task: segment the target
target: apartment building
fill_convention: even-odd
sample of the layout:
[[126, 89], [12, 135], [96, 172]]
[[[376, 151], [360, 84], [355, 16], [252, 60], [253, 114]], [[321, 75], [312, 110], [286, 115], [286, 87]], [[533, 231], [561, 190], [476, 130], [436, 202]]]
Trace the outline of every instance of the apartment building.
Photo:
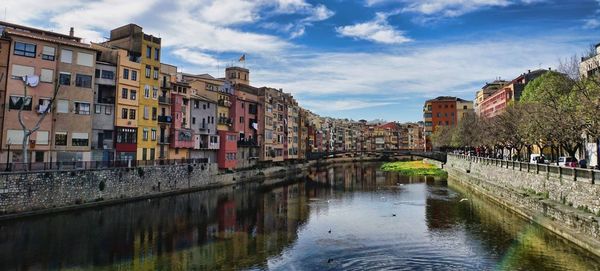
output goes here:
[[170, 135], [171, 125], [173, 120], [171, 112], [171, 102], [172, 82], [177, 80], [177, 67], [169, 64], [161, 63], [160, 68], [160, 91], [158, 99], [159, 109], [158, 117], [157, 119], [159, 127], [158, 134], [158, 159], [169, 159], [170, 147]]
[[191, 128], [190, 121], [190, 109], [191, 89], [188, 82], [177, 80], [171, 83], [172, 87], [171, 94], [171, 105], [172, 123], [170, 127], [170, 136], [169, 159], [186, 159], [190, 157], [190, 150], [194, 148], [194, 132]]
[[114, 146], [115, 109], [116, 95], [116, 81], [117, 65], [109, 62], [104, 62], [97, 60], [96, 64], [94, 92], [94, 101], [92, 117], [92, 160], [97, 161], [111, 161], [115, 159]]
[[238, 160], [237, 167], [241, 168], [253, 166], [258, 160], [260, 156], [260, 145], [263, 141], [263, 136], [261, 128], [264, 124], [264, 110], [262, 105], [259, 101], [259, 89], [240, 82], [234, 84], [234, 92], [236, 94], [232, 97], [231, 114], [233, 121], [232, 130], [238, 134], [237, 159]]
[[284, 154], [284, 150], [287, 146], [287, 144], [283, 145], [287, 139], [287, 109], [285, 106], [283, 90], [266, 87], [259, 88], [259, 100], [264, 106], [264, 114], [265, 122], [263, 130], [264, 138], [264, 143], [260, 152], [262, 162], [263, 161], [283, 161], [286, 157]]
[[[484, 118], [492, 118], [502, 113], [511, 101], [519, 101], [522, 93], [529, 82], [549, 71], [544, 69], [540, 69], [533, 71], [529, 70], [528, 72], [522, 74], [508, 83], [497, 89], [487, 97], [478, 105], [479, 115]], [[464, 106], [464, 104], [460, 106]]]
[[194, 146], [190, 151], [190, 158], [206, 158], [210, 162], [216, 162], [220, 142], [216, 127], [217, 127], [216, 121], [217, 101], [209, 98], [201, 94], [202, 92], [192, 88], [191, 101], [191, 129], [194, 133]]
[[158, 144], [158, 132], [159, 128], [158, 121], [158, 94], [160, 85], [159, 81], [160, 73], [161, 39], [157, 37], [144, 33], [142, 27], [134, 24], [128, 24], [110, 31], [110, 38], [107, 44], [127, 50], [129, 54], [135, 57], [144, 73], [139, 76], [139, 84], [141, 93], [138, 98], [138, 106], [137, 110], [139, 115], [137, 120], [138, 132], [136, 155], [139, 160], [153, 160], [159, 157], [156, 151]]
[[[66, 35], [4, 22], [0, 22], [3, 48], [1, 65], [6, 69], [5, 77], [6, 91], [3, 95], [5, 105], [3, 110], [2, 151], [11, 153], [0, 157], [4, 161], [21, 162], [23, 158], [21, 151], [24, 133], [18, 121], [18, 113], [23, 106], [22, 118], [26, 126], [31, 129], [40, 121], [39, 130], [32, 134], [28, 141], [31, 162], [86, 160], [91, 158], [90, 140], [91, 130], [91, 121], [90, 108], [93, 98], [93, 80], [96, 52], [89, 45], [81, 43], [81, 38], [75, 37], [73, 29]], [[26, 95], [22, 78], [27, 76], [37, 76], [37, 82], [28, 85]], [[57, 99], [53, 107], [46, 111], [54, 94], [55, 86], [58, 86]], [[46, 117], [42, 117], [45, 112], [49, 112]]]
[[595, 48], [595, 52], [588, 56], [584, 57], [581, 58], [581, 61], [579, 65], [579, 69], [580, 75], [585, 77], [596, 76], [600, 76], [600, 43], [599, 43], [594, 46]]
[[476, 97], [473, 104], [474, 109], [476, 114], [479, 116], [481, 115], [481, 111], [480, 106], [482, 102], [499, 89], [503, 88], [503, 87], [509, 83], [508, 81], [498, 79], [490, 83], [491, 82], [486, 82], [486, 83], [482, 88], [482, 89], [476, 92]]
[[284, 121], [285, 136], [284, 143], [284, 153], [285, 159], [298, 159], [299, 135], [298, 133], [299, 129], [299, 107], [297, 102], [291, 94], [285, 93], [284, 97], [284, 101], [285, 105], [287, 118]]

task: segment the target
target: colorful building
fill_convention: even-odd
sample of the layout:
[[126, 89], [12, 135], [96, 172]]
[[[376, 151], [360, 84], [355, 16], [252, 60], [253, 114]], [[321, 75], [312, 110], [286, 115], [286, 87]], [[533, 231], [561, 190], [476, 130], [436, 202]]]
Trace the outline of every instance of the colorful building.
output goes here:
[[137, 124], [138, 128], [137, 139], [137, 147], [136, 151], [138, 160], [153, 160], [159, 157], [157, 150], [158, 142], [158, 132], [159, 128], [158, 121], [158, 99], [160, 71], [161, 39], [147, 34], [142, 31], [142, 27], [134, 24], [129, 24], [124, 26], [111, 30], [110, 39], [107, 44], [127, 50], [129, 54], [139, 61], [140, 67], [144, 72], [139, 77], [140, 94], [138, 98], [138, 105], [137, 109], [138, 115]]

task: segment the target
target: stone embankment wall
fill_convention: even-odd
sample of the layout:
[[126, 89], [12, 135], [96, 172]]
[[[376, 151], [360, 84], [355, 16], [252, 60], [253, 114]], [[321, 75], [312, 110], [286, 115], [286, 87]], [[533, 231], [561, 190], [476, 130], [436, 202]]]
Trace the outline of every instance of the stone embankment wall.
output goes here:
[[337, 158], [325, 160], [293, 163], [285, 166], [277, 165], [264, 168], [256, 168], [227, 173], [219, 171], [216, 164], [202, 164], [154, 166], [127, 168], [120, 168], [85, 170], [70, 170], [35, 172], [0, 173], [0, 219], [7, 219], [25, 215], [110, 204], [139, 199], [206, 189], [252, 181], [260, 181], [269, 184], [306, 176], [308, 167], [315, 166], [324, 166], [335, 163], [367, 161], [372, 159], [350, 158]]
[[507, 161], [449, 155], [445, 167], [449, 175], [449, 182], [457, 183], [476, 193], [481, 194], [535, 222], [561, 236], [600, 256], [600, 184], [595, 183], [600, 172], [589, 170], [578, 170], [548, 166]]

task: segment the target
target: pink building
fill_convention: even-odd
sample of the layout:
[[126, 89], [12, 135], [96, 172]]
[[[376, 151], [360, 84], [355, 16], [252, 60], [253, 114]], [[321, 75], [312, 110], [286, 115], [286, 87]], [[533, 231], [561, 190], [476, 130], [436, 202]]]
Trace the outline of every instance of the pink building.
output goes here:
[[177, 149], [190, 149], [194, 147], [194, 134], [192, 130], [187, 127], [187, 118], [186, 105], [184, 104], [184, 100], [185, 96], [179, 93], [173, 92], [171, 98], [172, 102], [171, 109], [172, 118], [171, 133], [171, 143], [170, 147]]

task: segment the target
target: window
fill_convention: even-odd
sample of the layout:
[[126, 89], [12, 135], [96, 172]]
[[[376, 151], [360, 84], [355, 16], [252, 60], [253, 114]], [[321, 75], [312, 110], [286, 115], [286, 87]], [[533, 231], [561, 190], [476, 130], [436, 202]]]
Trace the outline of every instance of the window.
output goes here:
[[136, 143], [137, 139], [136, 130], [132, 128], [117, 128], [116, 139], [117, 143], [123, 143], [132, 144]]
[[69, 101], [67, 100], [58, 100], [57, 103], [57, 112], [60, 113], [68, 113], [69, 111]]
[[99, 78], [100, 76], [100, 70], [99, 69], [95, 69], [95, 78]]
[[16, 55], [28, 57], [35, 58], [36, 54], [36, 46], [35, 44], [31, 44], [19, 42], [15, 42], [14, 54]]
[[92, 76], [88, 75], [76, 74], [76, 86], [79, 87], [87, 88], [91, 88], [92, 82]]
[[129, 79], [129, 69], [124, 69], [123, 72], [123, 78], [125, 79]]
[[128, 113], [128, 109], [124, 108], [123, 107], [121, 114], [121, 119], [127, 119]]
[[144, 96], [145, 98], [149, 98], [150, 96], [150, 87], [149, 85], [145, 85], [144, 90]]
[[195, 124], [196, 122], [196, 118], [194, 117], [192, 117], [192, 124]]
[[127, 99], [128, 97], [128, 90], [127, 88], [123, 88], [121, 94], [121, 98], [123, 99]]
[[144, 106], [143, 117], [145, 119], [149, 119], [149, 108], [148, 106]]
[[28, 75], [33, 75], [35, 72], [35, 68], [30, 66], [25, 66], [14, 64], [12, 66], [12, 76], [17, 79]]
[[105, 114], [108, 115], [112, 115], [113, 107], [111, 106], [105, 106]]
[[159, 48], [155, 48], [154, 51], [155, 52], [154, 59], [158, 61], [159, 59], [160, 61], [160, 50]]
[[41, 69], [41, 73], [40, 80], [42, 82], [49, 82], [49, 83], [53, 82], [53, 73], [54, 71], [50, 69]]
[[153, 79], [158, 79], [159, 77], [159, 69], [156, 67], [154, 67], [153, 72]]
[[39, 145], [48, 145], [49, 143], [49, 132], [47, 131], [37, 131], [36, 134], [36, 144]]
[[244, 122], [244, 117], [242, 116], [240, 116], [239, 121], [239, 123], [243, 124]]
[[142, 160], [146, 160], [147, 153], [147, 149], [145, 148], [143, 148], [142, 151]]
[[157, 120], [157, 109], [158, 108], [154, 107], [152, 109], [152, 120]]
[[130, 99], [132, 100], [136, 100], [137, 98], [137, 90], [131, 89], [130, 92]]
[[90, 113], [90, 103], [76, 102], [75, 103], [75, 114], [84, 115], [89, 115]]
[[159, 98], [158, 97], [158, 88], [154, 87], [153, 88], [152, 97], [155, 99]]
[[88, 146], [89, 142], [88, 135], [88, 133], [74, 133], [76, 132], [72, 133], [72, 146]]
[[64, 63], [72, 63], [72, 52], [71, 50], [67, 50], [63, 49], [62, 51], [61, 49], [61, 62]]
[[152, 51], [152, 47], [148, 46], [147, 45], [146, 52], [146, 58], [151, 58]]
[[80, 65], [89, 67], [93, 67], [94, 65], [94, 57], [92, 54], [79, 52], [77, 54], [77, 64]]
[[144, 141], [148, 141], [148, 129], [146, 128], [143, 129], [143, 135], [142, 133], [143, 137], [142, 135]]
[[101, 78], [106, 79], [112, 79], [110, 80], [114, 79], [114, 72], [112, 71], [108, 71], [102, 70], [101, 74]]
[[38, 106], [35, 110], [39, 113], [50, 112], [51, 110], [51, 108], [49, 108], [50, 104], [50, 99], [48, 98], [40, 98], [38, 101]]
[[137, 110], [133, 109], [128, 110], [130, 111], [129, 115], [129, 119], [135, 120], [136, 118], [136, 111]]
[[64, 85], [69, 86], [71, 83], [71, 75], [70, 73], [60, 72], [59, 77], [59, 83], [60, 85]]
[[156, 129], [152, 129], [151, 132], [151, 139], [152, 141], [156, 141], [157, 139], [157, 131]]
[[66, 146], [67, 144], [67, 132], [56, 132], [55, 135], [55, 145], [60, 146]]
[[131, 80], [136, 81], [137, 81], [137, 71], [133, 70], [131, 72]]
[[47, 46], [43, 46], [42, 57], [43, 60], [55, 61], [55, 50], [57, 50], [53, 47]]
[[22, 108], [20, 107], [23, 106], [23, 110], [31, 111], [32, 107], [32, 100], [31, 96], [26, 97], [25, 100], [23, 96], [15, 96], [11, 95], [10, 97], [9, 104], [9, 109], [14, 109], [18, 110]]
[[151, 67], [150, 65], [146, 65], [145, 70], [145, 75], [148, 79], [149, 78], [151, 77]]
[[101, 109], [103, 109], [103, 105], [95, 105], [95, 114], [101, 114], [103, 110]]

